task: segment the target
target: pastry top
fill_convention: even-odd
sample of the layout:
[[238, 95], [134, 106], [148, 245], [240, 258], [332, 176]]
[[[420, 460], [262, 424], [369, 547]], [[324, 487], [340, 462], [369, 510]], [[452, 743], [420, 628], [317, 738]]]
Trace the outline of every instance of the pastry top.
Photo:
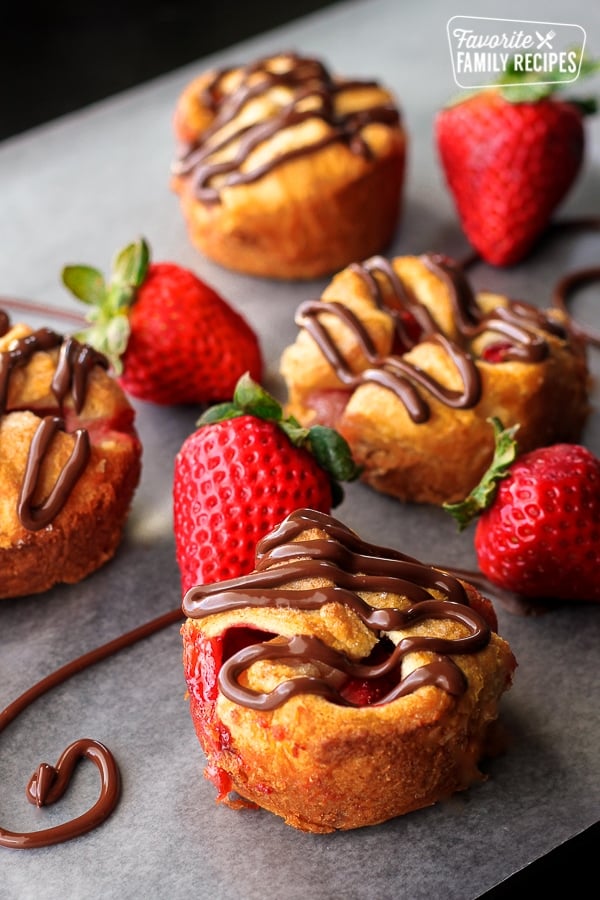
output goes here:
[[83, 419], [92, 419], [100, 415], [110, 415], [129, 405], [121, 389], [107, 373], [109, 365], [107, 358], [89, 345], [81, 343], [72, 336], [66, 337], [48, 328], [33, 329], [27, 325], [20, 323], [11, 326], [5, 313], [0, 324], [0, 415], [16, 409], [46, 410], [57, 409], [74, 412]]
[[[219, 675], [219, 687], [226, 698], [242, 706], [260, 710], [276, 709], [295, 695], [316, 694], [340, 706], [358, 705], [343, 690], [350, 679], [386, 679], [386, 689], [373, 706], [383, 706], [427, 686], [438, 688], [450, 695], [459, 696], [468, 690], [469, 657], [479, 657], [491, 643], [504, 644], [494, 631], [497, 626], [492, 604], [475, 590], [447, 573], [393, 550], [369, 544], [331, 516], [304, 508], [292, 514], [257, 546], [256, 571], [246, 577], [190, 589], [184, 599], [183, 610], [209, 638], [243, 625], [275, 636], [252, 644], [225, 661]], [[382, 653], [375, 658], [372, 653], [379, 643]]]
[[300, 330], [296, 340], [282, 355], [281, 370], [288, 388], [288, 411], [306, 426], [317, 421], [338, 428], [350, 444], [357, 463], [364, 468], [363, 478], [379, 490], [410, 500], [435, 503], [461, 499], [476, 485], [493, 455], [493, 434], [488, 419], [497, 416], [507, 428], [518, 424], [518, 441], [522, 451], [551, 442], [577, 440], [589, 411], [587, 362], [584, 342], [573, 332], [567, 313], [555, 307], [547, 310], [491, 292], [475, 293], [459, 264], [435, 253], [387, 260], [379, 256], [351, 265], [335, 276], [319, 300], [302, 303], [295, 318]]
[[[207, 72], [195, 79], [182, 93], [175, 112], [174, 127], [181, 149], [172, 170], [175, 177], [192, 176], [194, 183], [194, 194], [201, 203], [211, 204], [227, 199], [236, 185], [260, 182], [284, 163], [309, 158], [312, 164], [321, 166], [320, 174], [325, 180], [334, 161], [336, 180], [346, 167], [354, 175], [354, 159], [368, 160], [387, 153], [397, 144], [400, 127], [400, 116], [391, 94], [374, 81], [351, 80], [334, 77], [320, 61], [289, 53], [262, 58], [246, 66]], [[344, 150], [334, 158], [319, 152], [333, 146]], [[267, 190], [262, 198], [268, 203]]]
[[91, 498], [84, 498], [85, 488], [109, 477], [111, 468], [121, 456], [140, 458], [139, 442], [133, 428], [134, 411], [117, 382], [108, 374], [108, 360], [92, 348], [72, 337], [64, 337], [48, 328], [33, 329], [23, 324], [11, 325], [5, 313], [0, 313], [0, 447], [2, 494], [0, 525], [0, 548], [9, 548], [24, 540], [24, 532], [35, 532], [50, 526], [73, 495], [78, 497], [78, 508], [87, 508]]
[[380, 256], [349, 267], [334, 278], [319, 301], [308, 301], [299, 307], [295, 321], [303, 329], [295, 345], [284, 352], [282, 364], [284, 375], [293, 375], [294, 365], [303, 365], [302, 389], [308, 393], [314, 386], [356, 389], [363, 384], [377, 384], [394, 393], [402, 402], [410, 418], [416, 422], [428, 421], [431, 397], [456, 409], [475, 407], [482, 395], [483, 372], [500, 362], [539, 363], [568, 344], [569, 350], [583, 354], [583, 346], [569, 333], [567, 317], [558, 309], [543, 311], [531, 305], [487, 292], [475, 295], [461, 269], [450, 260], [434, 253], [417, 257], [404, 257], [389, 261]]

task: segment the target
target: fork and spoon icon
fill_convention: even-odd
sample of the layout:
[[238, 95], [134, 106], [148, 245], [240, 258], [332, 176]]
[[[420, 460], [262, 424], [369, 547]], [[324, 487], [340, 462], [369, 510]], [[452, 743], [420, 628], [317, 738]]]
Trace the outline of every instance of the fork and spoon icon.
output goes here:
[[539, 42], [537, 48], [540, 49], [545, 46], [552, 50], [552, 46], [550, 42], [556, 36], [556, 32], [552, 30], [548, 31], [545, 37], [536, 30], [536, 36]]

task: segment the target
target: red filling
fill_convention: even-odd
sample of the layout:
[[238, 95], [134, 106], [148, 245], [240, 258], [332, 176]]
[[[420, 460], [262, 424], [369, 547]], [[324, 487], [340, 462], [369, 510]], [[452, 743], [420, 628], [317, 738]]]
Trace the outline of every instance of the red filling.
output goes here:
[[[318, 389], [309, 393], [305, 400], [306, 407], [310, 408], [314, 416], [314, 423], [335, 428], [338, 424], [352, 395], [352, 390], [341, 388]], [[400, 356], [408, 351], [421, 340], [423, 332], [421, 327], [413, 315], [409, 311], [399, 308], [393, 308], [394, 316], [397, 323], [390, 355]]]
[[316, 390], [308, 395], [306, 399], [306, 405], [314, 412], [314, 424], [318, 424], [329, 427], [335, 427], [341, 418], [353, 391], [342, 389], [327, 389], [325, 390]]
[[511, 343], [504, 341], [499, 341], [489, 345], [483, 350], [482, 357], [486, 362], [495, 363], [503, 362], [506, 358], [507, 353], [512, 347]]
[[49, 415], [61, 417], [64, 421], [66, 432], [71, 433], [80, 428], [84, 428], [88, 431], [92, 444], [99, 444], [102, 440], [111, 439], [119, 440], [125, 436], [129, 436], [137, 440], [137, 434], [135, 428], [135, 410], [130, 407], [124, 407], [110, 418], [87, 420], [80, 419], [77, 413], [71, 408], [60, 409], [59, 407], [10, 407], [6, 413], [30, 411], [41, 419]]
[[[413, 315], [408, 311], [404, 309], [394, 309], [397, 326], [395, 332], [391, 355], [400, 356], [407, 352], [415, 345], [420, 342], [423, 332], [421, 327]], [[404, 330], [406, 339], [402, 333]]]
[[220, 721], [215, 710], [218, 693], [218, 675], [223, 662], [240, 650], [249, 645], [271, 639], [273, 634], [246, 627], [236, 627], [228, 629], [221, 635], [209, 638], [194, 629], [184, 628], [184, 673], [190, 696], [190, 709], [197, 735], [209, 761], [204, 774], [217, 787], [217, 801], [227, 801], [233, 786], [230, 774], [218, 765], [218, 760], [226, 752], [232, 753], [230, 732]]
[[[216, 702], [218, 695], [218, 674], [223, 663], [237, 652], [245, 647], [272, 639], [275, 635], [245, 626], [228, 628], [223, 634], [209, 638], [192, 627], [184, 626], [184, 673], [190, 696], [191, 714], [198, 737], [209, 761], [204, 774], [216, 786], [219, 801], [224, 801], [232, 805], [239, 805], [245, 801], [232, 801], [229, 796], [233, 789], [232, 777], [218, 762], [226, 755], [235, 756], [230, 732], [221, 722], [216, 712]], [[340, 692], [343, 698], [357, 706], [367, 706], [378, 702], [389, 693], [398, 682], [398, 670], [393, 670], [387, 674], [372, 678], [348, 678]], [[378, 643], [369, 657], [363, 661], [366, 665], [377, 665], [385, 661], [393, 649], [393, 644], [384, 638]], [[242, 762], [237, 758], [235, 767], [241, 768]]]
[[[343, 698], [357, 706], [367, 706], [378, 702], [395, 687], [399, 679], [397, 670], [392, 670], [384, 675], [372, 678], [350, 678], [340, 691]], [[377, 665], [385, 661], [393, 650], [393, 645], [388, 639], [382, 639], [375, 647], [365, 663], [369, 665]]]
[[[201, 706], [207, 719], [214, 717], [214, 707], [218, 694], [218, 674], [224, 662], [245, 647], [272, 639], [276, 635], [247, 627], [241, 626], [227, 629], [222, 635], [208, 638], [196, 632], [193, 642], [184, 641], [184, 664], [186, 681], [192, 698]], [[398, 683], [398, 673], [394, 670], [383, 675], [370, 678], [349, 678], [339, 692], [347, 700], [358, 706], [370, 705], [377, 702], [383, 697]], [[387, 659], [393, 649], [393, 644], [385, 639], [378, 642], [371, 654], [363, 663], [370, 666], [379, 665]], [[229, 735], [219, 732], [218, 750], [230, 744]]]

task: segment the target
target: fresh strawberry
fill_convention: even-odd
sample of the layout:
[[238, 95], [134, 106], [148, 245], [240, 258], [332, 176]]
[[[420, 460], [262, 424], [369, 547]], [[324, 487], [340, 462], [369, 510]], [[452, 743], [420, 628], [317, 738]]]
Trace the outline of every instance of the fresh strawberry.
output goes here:
[[556, 444], [529, 452], [519, 457], [514, 439], [515, 428], [504, 430], [498, 420], [492, 420], [496, 433], [496, 456], [481, 483], [462, 504], [445, 505], [463, 529], [474, 516], [480, 515], [475, 532], [475, 548], [480, 569], [492, 583], [525, 597], [600, 602], [600, 461], [585, 447], [574, 444]]
[[[583, 115], [594, 110], [595, 104], [588, 102], [565, 102], [552, 96], [559, 84], [529, 84], [520, 73], [512, 71], [504, 85], [477, 92], [446, 107], [438, 113], [435, 126], [437, 147], [447, 183], [452, 194], [466, 237], [484, 260], [493, 265], [504, 266], [515, 264], [524, 258], [547, 227], [553, 213], [577, 178], [583, 158], [585, 139]], [[598, 64], [584, 59], [579, 76], [589, 74], [598, 68]]]
[[92, 325], [79, 336], [106, 355], [110, 360], [123, 388], [133, 396], [159, 404], [204, 404], [231, 399], [237, 380], [247, 371], [260, 380], [262, 369], [261, 353], [256, 335], [247, 322], [222, 298], [192, 272], [174, 263], [151, 263], [148, 243], [141, 239], [123, 249], [116, 257], [108, 285], [100, 272], [88, 266], [66, 266], [62, 272], [63, 282], [78, 298], [90, 306], [87, 318]]
[[297, 508], [308, 507], [328, 513], [342, 497], [338, 480], [350, 480], [359, 475], [347, 444], [337, 432], [323, 426], [303, 428], [292, 417], [284, 418], [280, 404], [246, 374], [239, 381], [232, 401], [208, 409], [198, 422], [199, 428], [185, 440], [175, 460], [173, 491], [174, 525], [177, 558], [184, 593], [193, 585], [210, 583], [247, 574], [253, 569], [257, 542]]

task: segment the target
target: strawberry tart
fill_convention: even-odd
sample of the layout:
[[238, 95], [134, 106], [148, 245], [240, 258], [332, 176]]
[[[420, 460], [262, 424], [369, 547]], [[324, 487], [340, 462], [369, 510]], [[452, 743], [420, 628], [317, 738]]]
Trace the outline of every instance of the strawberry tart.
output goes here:
[[516, 662], [508, 645], [498, 634], [493, 607], [471, 586], [442, 571], [393, 550], [371, 545], [327, 514], [303, 508], [290, 515], [258, 544], [255, 571], [248, 576], [190, 589], [184, 600], [184, 665], [193, 722], [208, 762], [205, 774], [217, 785], [219, 799], [233, 806], [256, 805], [274, 813], [299, 830], [321, 833], [372, 825], [439, 801], [483, 779], [478, 764], [490, 749], [490, 726], [497, 720], [499, 700], [510, 685]]
[[0, 312], [0, 557], [0, 597], [7, 598], [44, 592], [57, 583], [76, 583], [114, 556], [141, 472], [141, 445], [134, 427], [134, 411], [117, 382], [109, 375], [107, 359], [73, 337], [64, 337], [46, 327], [36, 330], [21, 324], [11, 326], [7, 314]]
[[191, 240], [205, 255], [226, 267], [253, 275], [282, 278], [312, 278], [332, 273], [354, 260], [385, 249], [397, 225], [404, 172], [406, 136], [396, 104], [390, 92], [374, 81], [342, 78], [332, 75], [321, 61], [287, 52], [256, 60], [250, 64], [202, 73], [185, 88], [177, 103], [173, 126], [180, 145], [172, 170], [172, 187], [179, 196]]
[[507, 428], [519, 424], [518, 442], [522, 451], [557, 442], [578, 440], [588, 414], [588, 373], [585, 342], [572, 327], [566, 311], [556, 308], [545, 310], [489, 292], [475, 294], [462, 268], [449, 258], [435, 254], [387, 259], [379, 256], [349, 266], [334, 278], [319, 300], [303, 302], [295, 317], [300, 330], [295, 343], [284, 350], [280, 367], [288, 389], [288, 411], [304, 425], [320, 422], [337, 428], [349, 444], [364, 481], [376, 489], [406, 501], [439, 504], [463, 499], [480, 479], [493, 457], [494, 436], [488, 419], [497, 417]]

